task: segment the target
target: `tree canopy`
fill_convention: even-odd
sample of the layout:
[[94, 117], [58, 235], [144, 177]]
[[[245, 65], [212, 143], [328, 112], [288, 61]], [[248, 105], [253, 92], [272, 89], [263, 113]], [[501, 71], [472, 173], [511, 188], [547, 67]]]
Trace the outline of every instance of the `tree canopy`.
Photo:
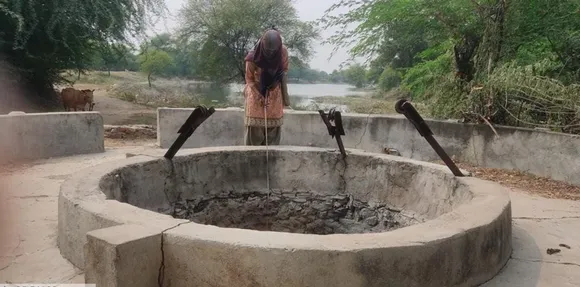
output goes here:
[[[394, 69], [401, 74], [400, 88], [410, 90], [414, 99], [428, 102], [435, 116], [446, 118], [462, 118], [466, 120], [525, 126], [545, 126], [564, 131], [578, 130], [580, 119], [578, 84], [580, 80], [580, 20], [580, 2], [573, 0], [552, 1], [548, 0], [470, 0], [392, 0], [388, 1], [374, 0], [364, 1], [344, 0], [330, 8], [322, 20], [323, 28], [340, 27], [339, 31], [327, 40], [331, 44], [345, 47], [354, 44], [350, 51], [352, 56], [363, 57], [369, 60], [371, 69]], [[335, 12], [342, 7], [350, 7], [347, 13]]]
[[350, 66], [344, 71], [344, 75], [347, 83], [354, 85], [357, 88], [361, 88], [365, 86], [367, 84], [366, 79], [366, 74], [365, 67], [359, 64], [354, 64]]
[[160, 50], [155, 49], [150, 51], [146, 51], [140, 58], [140, 67], [141, 71], [147, 74], [148, 82], [150, 88], [151, 86], [151, 76], [154, 74], [158, 75], [162, 74], [166, 71], [173, 65], [173, 60], [167, 52]]
[[281, 31], [284, 42], [292, 56], [305, 63], [312, 55], [311, 42], [318, 37], [318, 32], [311, 23], [304, 22], [299, 20], [295, 9], [290, 1], [284, 0], [189, 0], [180, 14], [180, 37], [192, 43], [197, 49], [197, 58], [199, 67], [209, 80], [226, 82], [234, 80], [243, 80], [245, 72], [244, 58], [267, 28], [275, 27]]
[[143, 32], [147, 24], [147, 12], [163, 11], [163, 0], [122, 0], [116, 1], [96, 0], [90, 1], [68, 0], [56, 0], [34, 1], [12, 0], [10, 1], [0, 1], [0, 50], [4, 63], [12, 68], [13, 76], [30, 88], [30, 93], [37, 97], [51, 97], [53, 84], [64, 81], [62, 73], [65, 69], [86, 69], [94, 59], [94, 53], [104, 47], [111, 47], [118, 43], [123, 43]]

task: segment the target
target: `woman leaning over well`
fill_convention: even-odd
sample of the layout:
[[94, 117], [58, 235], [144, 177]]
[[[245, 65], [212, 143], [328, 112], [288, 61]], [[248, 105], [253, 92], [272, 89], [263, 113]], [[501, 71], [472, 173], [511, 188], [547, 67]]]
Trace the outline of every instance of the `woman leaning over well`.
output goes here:
[[245, 58], [246, 68], [245, 79], [246, 83], [244, 91], [245, 103], [245, 145], [267, 145], [279, 145], [281, 137], [281, 128], [283, 121], [284, 108], [289, 106], [289, 99], [287, 89], [287, 74], [289, 65], [289, 61], [287, 48], [283, 45], [280, 32], [275, 29], [269, 29], [263, 35], [257, 44], [254, 50], [249, 53]]

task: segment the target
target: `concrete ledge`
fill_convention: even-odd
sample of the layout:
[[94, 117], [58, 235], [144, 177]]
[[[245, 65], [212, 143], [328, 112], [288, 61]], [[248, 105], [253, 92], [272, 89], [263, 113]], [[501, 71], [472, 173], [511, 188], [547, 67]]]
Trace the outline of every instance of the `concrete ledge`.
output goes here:
[[163, 258], [161, 249], [162, 231], [158, 228], [135, 225], [121, 225], [114, 227], [91, 231], [87, 235], [87, 242], [85, 252], [86, 263], [85, 268], [85, 282], [99, 286], [124, 287], [158, 287], [157, 280]]
[[57, 243], [62, 255], [74, 265], [79, 268], [83, 269], [85, 264], [84, 247], [87, 242], [87, 233], [91, 231], [125, 224], [152, 225], [158, 228], [166, 229], [188, 221], [182, 220], [177, 220], [169, 216], [143, 209], [114, 200], [107, 200], [99, 186], [100, 179], [107, 174], [132, 162], [140, 162], [152, 159], [148, 157], [138, 156], [122, 161], [105, 164], [79, 172], [75, 177], [62, 184], [58, 202], [58, 234]]
[[[427, 120], [428, 124], [433, 131], [436, 138], [447, 152], [460, 161], [484, 167], [512, 169], [528, 172], [533, 174], [580, 185], [580, 156], [580, 136], [519, 128], [497, 126], [498, 138], [488, 126], [456, 123], [457, 122]], [[395, 148], [405, 157], [424, 161], [439, 160], [437, 155], [409, 122], [403, 116], [395, 116], [352, 114], [345, 114], [342, 121], [347, 134], [343, 139], [345, 147], [364, 150], [371, 152], [382, 153], [384, 148]], [[184, 144], [183, 148], [242, 145], [244, 132], [243, 122], [243, 110], [236, 108], [220, 109], [198, 128], [190, 139]], [[336, 148], [336, 142], [330, 137], [317, 112], [289, 111], [285, 115], [281, 143], [283, 145], [325, 147]], [[158, 108], [157, 143], [163, 148], [168, 148], [177, 137], [177, 131], [191, 113], [192, 109]]]
[[104, 133], [102, 116], [97, 112], [68, 112], [66, 113], [43, 113], [0, 115], [0, 150], [3, 154], [2, 160], [12, 161], [41, 159], [45, 158], [104, 152]]
[[[165, 239], [166, 269], [165, 286], [281, 286], [285, 287], [300, 286], [417, 286], [477, 286], [493, 278], [507, 262], [511, 254], [511, 208], [509, 204], [505, 205], [505, 199], [487, 198], [484, 204], [469, 205], [435, 220], [422, 224], [380, 234], [338, 235], [320, 236], [253, 231], [236, 229], [228, 230], [227, 236], [220, 228], [190, 223], [166, 232]], [[487, 218], [492, 214], [499, 217], [493, 219]], [[497, 203], [496, 208], [488, 209]]]
[[[203, 157], [226, 153], [230, 154], [264, 151], [264, 147], [224, 147], [185, 150], [171, 162], [161, 158], [138, 156], [78, 172], [74, 177], [63, 184], [59, 198], [59, 217], [58, 240], [61, 253], [77, 266], [97, 269], [92, 261], [96, 259], [108, 261], [107, 256], [93, 257], [100, 250], [112, 250], [115, 244], [127, 244], [127, 250], [144, 249], [145, 254], [155, 254], [162, 248], [153, 244], [157, 238], [154, 230], [170, 229], [163, 234], [164, 263], [163, 286], [475, 286], [493, 278], [505, 264], [511, 253], [511, 206], [507, 190], [497, 184], [472, 178], [456, 178], [443, 166], [396, 157], [350, 150], [351, 157], [373, 157], [368, 170], [375, 170], [380, 160], [401, 163], [407, 171], [412, 166], [419, 166], [421, 172], [438, 178], [448, 178], [455, 181], [451, 188], [466, 187], [471, 196], [457, 206], [449, 205], [447, 197], [434, 197], [433, 207], [425, 209], [426, 214], [443, 206], [453, 206], [452, 210], [421, 223], [383, 233], [316, 235], [223, 228], [174, 219], [169, 216], [139, 208], [111, 199], [123, 195], [123, 190], [133, 195], [139, 185], [128, 185], [135, 180], [131, 172], [122, 172], [129, 167], [145, 178], [158, 176], [157, 181], [172, 186], [173, 182], [158, 170], [177, 170], [178, 163], [199, 161]], [[123, 268], [90, 273], [89, 278], [96, 282], [111, 282], [111, 278], [135, 276], [120, 273]], [[315, 148], [278, 146], [269, 148], [273, 152], [294, 154], [307, 153], [329, 153], [323, 149]], [[90, 231], [124, 224], [142, 225], [141, 235], [113, 232], [122, 228], [98, 231], [87, 236]], [[178, 167], [211, 181], [215, 174], [227, 177], [218, 169], [206, 172], [185, 167]], [[426, 183], [436, 189], [437, 185], [417, 180], [417, 188]], [[148, 182], [138, 183], [163, 193]], [[146, 286], [157, 284], [157, 280], [139, 283]], [[88, 249], [86, 258], [82, 255], [85, 242]], [[155, 195], [146, 190], [140, 191], [144, 196]], [[352, 185], [358, 190], [361, 180]], [[102, 262], [100, 266], [116, 264]], [[198, 179], [196, 186], [204, 186]], [[213, 180], [218, 187], [221, 180]]]

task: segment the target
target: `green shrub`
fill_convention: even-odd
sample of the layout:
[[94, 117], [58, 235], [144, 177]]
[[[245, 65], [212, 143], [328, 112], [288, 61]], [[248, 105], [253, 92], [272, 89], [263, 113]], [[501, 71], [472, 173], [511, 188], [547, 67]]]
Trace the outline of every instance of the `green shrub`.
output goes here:
[[399, 86], [401, 82], [401, 74], [397, 71], [391, 67], [390, 66], [384, 69], [384, 70], [379, 77], [378, 84], [379, 89], [383, 91], [388, 91], [395, 88]]

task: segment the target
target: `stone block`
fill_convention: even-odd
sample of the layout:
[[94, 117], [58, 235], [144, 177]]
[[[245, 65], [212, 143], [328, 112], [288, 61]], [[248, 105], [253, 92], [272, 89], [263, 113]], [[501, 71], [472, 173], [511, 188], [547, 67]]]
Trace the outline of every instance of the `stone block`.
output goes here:
[[84, 154], [101, 153], [105, 151], [104, 144], [104, 138], [103, 117], [97, 112], [76, 112], [54, 113], [24, 113], [16, 111], [6, 115], [0, 115], [0, 149], [3, 154], [2, 161], [9, 161], [32, 160], [75, 155]]
[[161, 264], [163, 259], [161, 250], [162, 230], [158, 228], [135, 225], [120, 225], [118, 226], [96, 230], [87, 233], [87, 243], [85, 247], [85, 283], [99, 286], [116, 287], [156, 287]]

